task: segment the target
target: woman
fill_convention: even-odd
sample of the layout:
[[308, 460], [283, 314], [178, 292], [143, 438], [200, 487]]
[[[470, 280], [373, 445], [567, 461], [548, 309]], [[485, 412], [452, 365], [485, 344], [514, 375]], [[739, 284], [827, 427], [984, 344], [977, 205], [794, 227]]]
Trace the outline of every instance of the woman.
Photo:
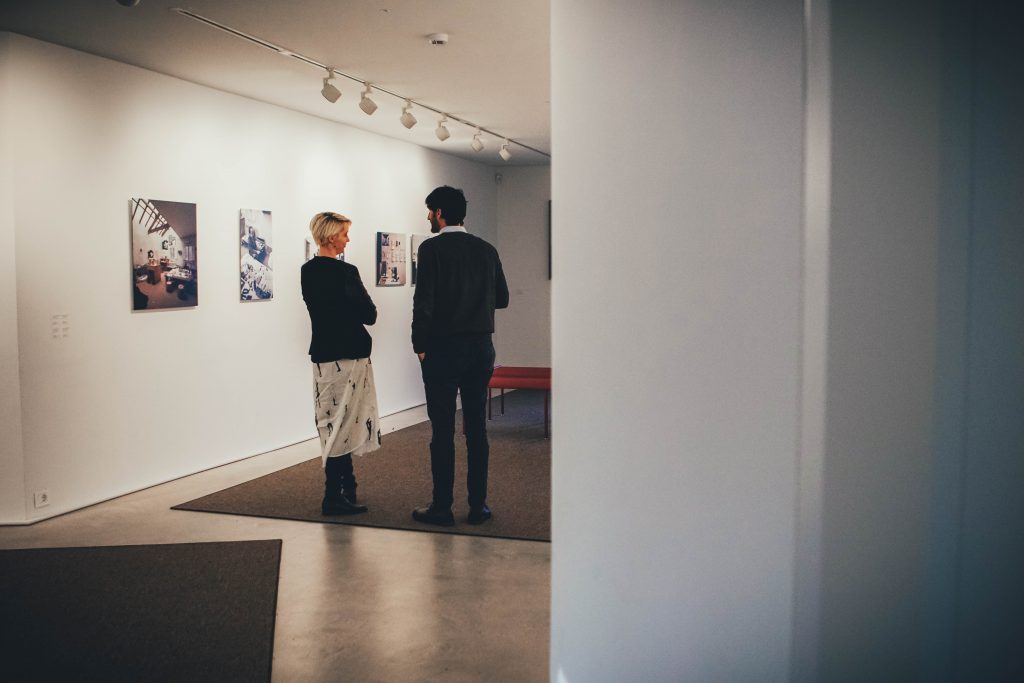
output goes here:
[[357, 504], [352, 454], [362, 455], [381, 447], [375, 384], [370, 359], [372, 340], [364, 326], [375, 324], [377, 310], [365, 289], [355, 266], [337, 259], [349, 242], [350, 219], [336, 213], [326, 212], [315, 215], [309, 224], [312, 236], [319, 248], [317, 255], [301, 267], [301, 289], [311, 320], [312, 338], [309, 350], [315, 382], [315, 415], [322, 448], [322, 460], [325, 471], [325, 492], [322, 504], [323, 515], [345, 515], [367, 512], [367, 506]]

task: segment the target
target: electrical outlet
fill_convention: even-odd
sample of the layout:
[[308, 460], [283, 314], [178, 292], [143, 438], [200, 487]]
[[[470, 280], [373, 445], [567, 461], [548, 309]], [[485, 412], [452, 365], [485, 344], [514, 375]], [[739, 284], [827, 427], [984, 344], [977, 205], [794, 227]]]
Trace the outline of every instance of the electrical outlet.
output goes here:
[[34, 505], [37, 509], [50, 505], [50, 498], [48, 490], [44, 489], [40, 491], [34, 492]]

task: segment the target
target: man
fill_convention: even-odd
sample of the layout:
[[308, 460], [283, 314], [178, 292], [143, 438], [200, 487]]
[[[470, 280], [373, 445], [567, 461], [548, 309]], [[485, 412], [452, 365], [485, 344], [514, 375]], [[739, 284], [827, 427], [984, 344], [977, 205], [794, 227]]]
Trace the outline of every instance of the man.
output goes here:
[[468, 457], [467, 489], [470, 507], [467, 522], [481, 525], [493, 516], [486, 503], [489, 447], [486, 431], [486, 392], [493, 370], [495, 355], [492, 339], [495, 309], [508, 307], [509, 294], [498, 253], [489, 243], [466, 232], [464, 222], [467, 202], [462, 190], [443, 185], [426, 196], [427, 218], [436, 237], [424, 241], [418, 249], [416, 286], [413, 303], [412, 338], [413, 347], [420, 360], [432, 433], [430, 447], [433, 494], [431, 505], [413, 510], [413, 518], [420, 522], [443, 526], [453, 526], [454, 442], [456, 395], [461, 392]]

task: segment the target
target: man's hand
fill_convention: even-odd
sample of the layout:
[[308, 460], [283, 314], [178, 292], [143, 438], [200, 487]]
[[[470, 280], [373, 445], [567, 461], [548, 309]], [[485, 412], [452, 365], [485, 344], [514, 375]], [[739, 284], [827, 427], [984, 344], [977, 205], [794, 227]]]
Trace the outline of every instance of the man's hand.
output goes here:
[[424, 361], [425, 357], [425, 352], [422, 352], [417, 354], [418, 357], [421, 362]]

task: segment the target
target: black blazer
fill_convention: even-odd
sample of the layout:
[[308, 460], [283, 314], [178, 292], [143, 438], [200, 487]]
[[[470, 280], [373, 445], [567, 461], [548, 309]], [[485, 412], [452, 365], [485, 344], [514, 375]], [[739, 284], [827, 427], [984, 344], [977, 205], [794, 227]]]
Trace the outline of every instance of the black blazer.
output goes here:
[[327, 362], [342, 359], [369, 358], [372, 348], [372, 339], [364, 326], [374, 324], [377, 317], [377, 310], [362, 283], [356, 266], [328, 257], [316, 256], [301, 267], [301, 291], [310, 317], [312, 333], [309, 351], [312, 362]]
[[496, 308], [506, 308], [509, 303], [509, 292], [498, 253], [494, 247], [482, 239], [464, 232], [441, 233], [423, 242], [419, 248], [417, 258], [417, 279], [413, 301], [412, 340], [414, 351], [418, 353], [427, 351], [436, 340], [459, 335], [489, 334], [494, 332], [494, 312]]

